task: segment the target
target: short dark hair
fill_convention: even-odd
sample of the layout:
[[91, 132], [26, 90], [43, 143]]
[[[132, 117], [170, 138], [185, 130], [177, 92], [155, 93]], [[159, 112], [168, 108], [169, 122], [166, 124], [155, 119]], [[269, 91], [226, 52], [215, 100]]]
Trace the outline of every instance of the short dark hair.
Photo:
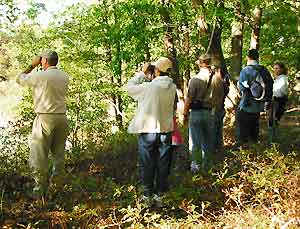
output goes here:
[[56, 66], [58, 62], [58, 55], [56, 51], [50, 50], [46, 50], [42, 53], [42, 57], [44, 57], [47, 61], [50, 66]]
[[56, 66], [58, 62], [58, 56], [56, 55], [54, 55], [47, 58], [47, 60], [49, 65], [52, 66]]
[[259, 58], [259, 54], [257, 50], [255, 49], [250, 49], [248, 52], [247, 56], [251, 59], [254, 60], [258, 60]]
[[279, 66], [280, 70], [280, 74], [282, 74], [287, 75], [288, 71], [288, 70], [284, 63], [282, 62], [276, 61], [273, 66], [277, 66], [275, 65]]

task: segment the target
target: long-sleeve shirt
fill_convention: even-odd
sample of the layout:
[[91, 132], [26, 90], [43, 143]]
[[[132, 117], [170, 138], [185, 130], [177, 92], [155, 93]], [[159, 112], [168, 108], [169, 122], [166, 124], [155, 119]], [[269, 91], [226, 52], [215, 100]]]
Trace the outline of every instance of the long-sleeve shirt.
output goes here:
[[[254, 60], [251, 60], [247, 62], [247, 66], [242, 69], [237, 85], [238, 89], [242, 95], [242, 98], [239, 105], [239, 109], [246, 111], [244, 112], [253, 113], [258, 113], [263, 111], [264, 109], [265, 101], [257, 101], [248, 97], [247, 94], [247, 90], [249, 90], [246, 86], [249, 82], [254, 81], [258, 73], [256, 69], [250, 65], [258, 66], [258, 62]], [[265, 75], [266, 80], [268, 81], [266, 87], [266, 102], [268, 99], [268, 101], [272, 99], [272, 93], [273, 81], [270, 74], [267, 70], [266, 68], [262, 67], [262, 70]]]
[[66, 113], [66, 96], [69, 82], [69, 78], [67, 74], [58, 69], [54, 66], [51, 66], [44, 71], [25, 74], [24, 73], [19, 75], [16, 80], [18, 84], [32, 88], [33, 92], [34, 111], [37, 113], [44, 113], [48, 114], [55, 113], [55, 114], [60, 113]]
[[131, 122], [128, 128], [128, 133], [167, 133], [173, 131], [174, 101], [175, 101], [176, 87], [171, 78], [167, 76], [159, 76], [154, 79], [150, 82], [145, 82], [145, 76], [143, 72], [138, 72], [133, 78], [128, 81], [127, 87], [127, 91], [130, 96], [137, 100], [138, 104], [135, 116]]
[[273, 89], [273, 96], [276, 97], [281, 98], [279, 97], [284, 97], [288, 95], [288, 85], [289, 85], [288, 81], [288, 77], [285, 75], [280, 75], [274, 80]]

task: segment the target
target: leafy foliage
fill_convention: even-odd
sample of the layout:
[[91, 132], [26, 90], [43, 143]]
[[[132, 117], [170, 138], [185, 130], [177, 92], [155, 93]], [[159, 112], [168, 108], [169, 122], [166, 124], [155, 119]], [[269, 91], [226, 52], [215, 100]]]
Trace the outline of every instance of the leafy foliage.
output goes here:
[[[46, 200], [32, 201], [30, 194], [33, 182], [29, 175], [27, 138], [33, 117], [31, 93], [27, 90], [22, 91], [23, 98], [16, 113], [20, 115], [11, 129], [1, 131], [0, 146], [0, 225], [24, 228], [44, 228], [48, 227], [75, 228], [139, 228], [162, 227], [183, 228], [195, 227], [204, 228], [213, 227], [220, 228], [279, 227], [299, 225], [299, 158], [293, 149], [298, 150], [297, 139], [290, 140], [289, 135], [298, 136], [291, 128], [295, 123], [297, 115], [285, 121], [292, 124], [281, 135], [282, 144], [276, 145], [269, 150], [262, 146], [252, 146], [246, 150], [227, 150], [225, 160], [216, 162], [213, 168], [205, 174], [191, 175], [185, 168], [188, 163], [186, 152], [179, 152], [171, 180], [174, 187], [164, 197], [165, 208], [157, 209], [146, 208], [140, 200], [141, 191], [137, 180], [137, 144], [135, 136], [127, 134], [125, 129], [136, 105], [123, 90], [123, 86], [144, 61], [151, 61], [167, 53], [164, 41], [167, 31], [173, 36], [180, 78], [198, 70], [194, 63], [199, 54], [206, 52], [217, 18], [222, 18], [222, 38], [221, 42], [226, 64], [231, 62], [231, 34], [232, 24], [239, 16], [244, 19], [243, 44], [243, 54], [247, 50], [253, 26], [251, 19], [253, 9], [258, 6], [263, 7], [260, 47], [261, 61], [269, 67], [277, 59], [288, 62], [291, 79], [299, 68], [299, 33], [299, 6], [292, 1], [251, 0], [247, 1], [184, 0], [170, 1], [132, 0], [99, 1], [93, 5], [75, 4], [57, 14], [49, 25], [41, 26], [36, 17], [45, 10], [45, 5], [32, 2], [27, 12], [20, 12], [14, 1], [0, 1], [1, 32], [0, 37], [0, 73], [5, 79], [14, 80], [16, 74], [26, 67], [33, 56], [48, 48], [58, 50], [61, 68], [71, 76], [71, 83], [68, 98], [68, 114], [71, 130], [69, 141], [72, 147], [67, 152], [67, 178], [63, 190], [55, 190]], [[20, 88], [15, 88], [6, 91], [20, 96]], [[226, 141], [232, 143], [232, 137], [227, 137]], [[220, 7], [220, 3], [224, 3], [224, 8]]]

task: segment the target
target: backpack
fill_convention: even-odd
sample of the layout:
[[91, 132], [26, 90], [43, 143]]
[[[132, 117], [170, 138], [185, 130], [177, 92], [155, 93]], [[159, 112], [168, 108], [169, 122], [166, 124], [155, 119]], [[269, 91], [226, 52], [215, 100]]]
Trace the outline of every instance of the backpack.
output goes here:
[[261, 66], [249, 65], [250, 66], [254, 69], [256, 70], [256, 76], [254, 80], [250, 82], [248, 82], [251, 98], [257, 101], [264, 101], [266, 96], [266, 85], [267, 83], [261, 71]]

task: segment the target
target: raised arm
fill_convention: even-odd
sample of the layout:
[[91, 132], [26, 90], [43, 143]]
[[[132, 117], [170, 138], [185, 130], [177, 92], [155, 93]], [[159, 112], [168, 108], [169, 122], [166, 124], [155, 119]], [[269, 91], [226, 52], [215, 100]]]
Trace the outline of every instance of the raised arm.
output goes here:
[[32, 86], [33, 84], [32, 79], [32, 75], [30, 74], [32, 70], [36, 67], [41, 64], [41, 57], [39, 56], [37, 56], [33, 58], [31, 65], [30, 65], [17, 76], [16, 81], [19, 84], [23, 86]]
[[129, 80], [127, 84], [127, 91], [130, 96], [137, 100], [144, 92], [145, 84], [146, 75], [142, 72], [137, 72], [134, 77]]

